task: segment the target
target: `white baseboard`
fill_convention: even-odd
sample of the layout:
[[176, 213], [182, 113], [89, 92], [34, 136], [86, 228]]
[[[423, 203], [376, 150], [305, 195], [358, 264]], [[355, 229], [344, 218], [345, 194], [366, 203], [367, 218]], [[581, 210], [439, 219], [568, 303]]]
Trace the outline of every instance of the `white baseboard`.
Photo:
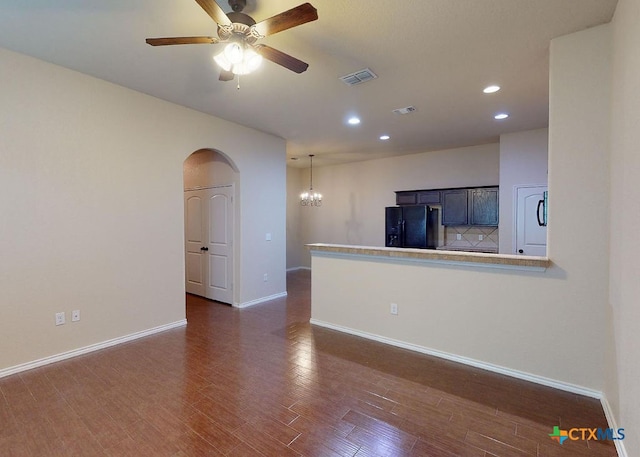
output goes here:
[[297, 266], [299, 267], [295, 267], [287, 269], [286, 271], [289, 272], [301, 270], [309, 270], [310, 272], [311, 268], [310, 267], [302, 266]]
[[134, 340], [171, 329], [187, 325], [186, 318], [182, 320], [156, 327], [127, 335], [91, 345], [47, 357], [37, 360], [18, 365], [0, 370], [0, 378], [15, 374], [53, 363], [106, 348]]
[[598, 399], [602, 399], [602, 392], [569, 383], [567, 383], [536, 375], [465, 357], [389, 338], [318, 320], [312, 318], [310, 321], [311, 324], [320, 326], [380, 342], [402, 348], [456, 362], [497, 373], [528, 381], [546, 386], [589, 397]]
[[[616, 430], [618, 429], [617, 421], [609, 403], [604, 395], [600, 400], [604, 411], [605, 416], [609, 425], [609, 428]], [[614, 440], [614, 445], [615, 445], [618, 457], [628, 457], [628, 454], [624, 445], [624, 441], [618, 440]]]
[[287, 291], [269, 296], [264, 297], [250, 301], [242, 303], [237, 303], [232, 306], [239, 308], [244, 308], [252, 306], [276, 299], [282, 298], [287, 296]]

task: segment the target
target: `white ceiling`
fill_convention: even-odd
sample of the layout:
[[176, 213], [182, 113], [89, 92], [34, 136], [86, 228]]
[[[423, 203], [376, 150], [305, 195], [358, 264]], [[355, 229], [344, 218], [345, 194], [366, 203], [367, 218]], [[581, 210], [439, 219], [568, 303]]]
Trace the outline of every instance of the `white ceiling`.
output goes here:
[[[316, 154], [314, 166], [493, 142], [503, 133], [546, 127], [548, 122], [548, 67], [550, 39], [610, 21], [618, 0], [309, 0], [318, 11], [319, 20], [265, 38], [262, 42], [309, 63], [308, 71], [299, 75], [267, 61], [253, 74], [242, 77], [240, 91], [234, 82], [218, 82], [219, 71], [210, 57], [223, 45], [195, 45], [152, 47], [144, 43], [147, 37], [215, 35], [216, 25], [194, 0], [0, 0], [0, 45], [185, 106], [286, 138], [288, 158]], [[305, 0], [249, 0], [245, 12], [259, 21], [301, 4]], [[337, 78], [369, 66], [379, 78], [350, 88]], [[345, 119], [352, 114], [358, 114], [363, 122], [357, 127], [346, 126]], [[504, 89], [493, 95], [482, 94], [482, 89], [493, 82]], [[418, 109], [410, 115], [397, 115], [391, 110], [411, 105]], [[493, 120], [494, 113], [508, 111], [511, 118], [501, 121]], [[385, 132], [392, 138], [384, 143], [377, 138]], [[300, 160], [289, 165], [308, 166], [308, 160]], [[227, 0], [216, 0], [228, 12]]]

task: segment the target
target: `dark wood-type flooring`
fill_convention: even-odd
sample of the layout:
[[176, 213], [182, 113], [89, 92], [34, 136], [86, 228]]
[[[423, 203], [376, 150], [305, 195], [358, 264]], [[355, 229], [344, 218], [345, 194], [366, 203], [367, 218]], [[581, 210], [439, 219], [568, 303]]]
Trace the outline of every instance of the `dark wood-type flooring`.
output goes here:
[[565, 430], [572, 427], [608, 427], [599, 401], [540, 386], [310, 325], [310, 272], [300, 271], [288, 274], [288, 297], [241, 310], [192, 296], [187, 297], [188, 326], [0, 379], [0, 452], [1, 456], [280, 456], [546, 456], [616, 456], [612, 442], [584, 441], [566, 442], [561, 446], [548, 436], [556, 424]]

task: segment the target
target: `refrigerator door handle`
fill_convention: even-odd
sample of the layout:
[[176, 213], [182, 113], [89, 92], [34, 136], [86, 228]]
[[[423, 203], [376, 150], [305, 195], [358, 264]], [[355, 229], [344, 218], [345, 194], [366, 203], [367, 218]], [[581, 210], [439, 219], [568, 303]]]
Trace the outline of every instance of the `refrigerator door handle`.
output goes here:
[[541, 220], [540, 213], [541, 206], [545, 205], [544, 204], [544, 200], [542, 199], [543, 200], [539, 200], [536, 211], [537, 221], [539, 226], [546, 226], [546, 225], [545, 221]]

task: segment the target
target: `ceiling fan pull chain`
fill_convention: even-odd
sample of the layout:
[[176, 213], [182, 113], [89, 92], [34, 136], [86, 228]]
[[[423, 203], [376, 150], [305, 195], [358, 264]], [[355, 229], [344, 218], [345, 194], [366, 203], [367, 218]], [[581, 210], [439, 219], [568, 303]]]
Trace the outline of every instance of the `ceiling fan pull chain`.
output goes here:
[[240, 76], [238, 73], [237, 78], [237, 89], [239, 92], [240, 88]]

